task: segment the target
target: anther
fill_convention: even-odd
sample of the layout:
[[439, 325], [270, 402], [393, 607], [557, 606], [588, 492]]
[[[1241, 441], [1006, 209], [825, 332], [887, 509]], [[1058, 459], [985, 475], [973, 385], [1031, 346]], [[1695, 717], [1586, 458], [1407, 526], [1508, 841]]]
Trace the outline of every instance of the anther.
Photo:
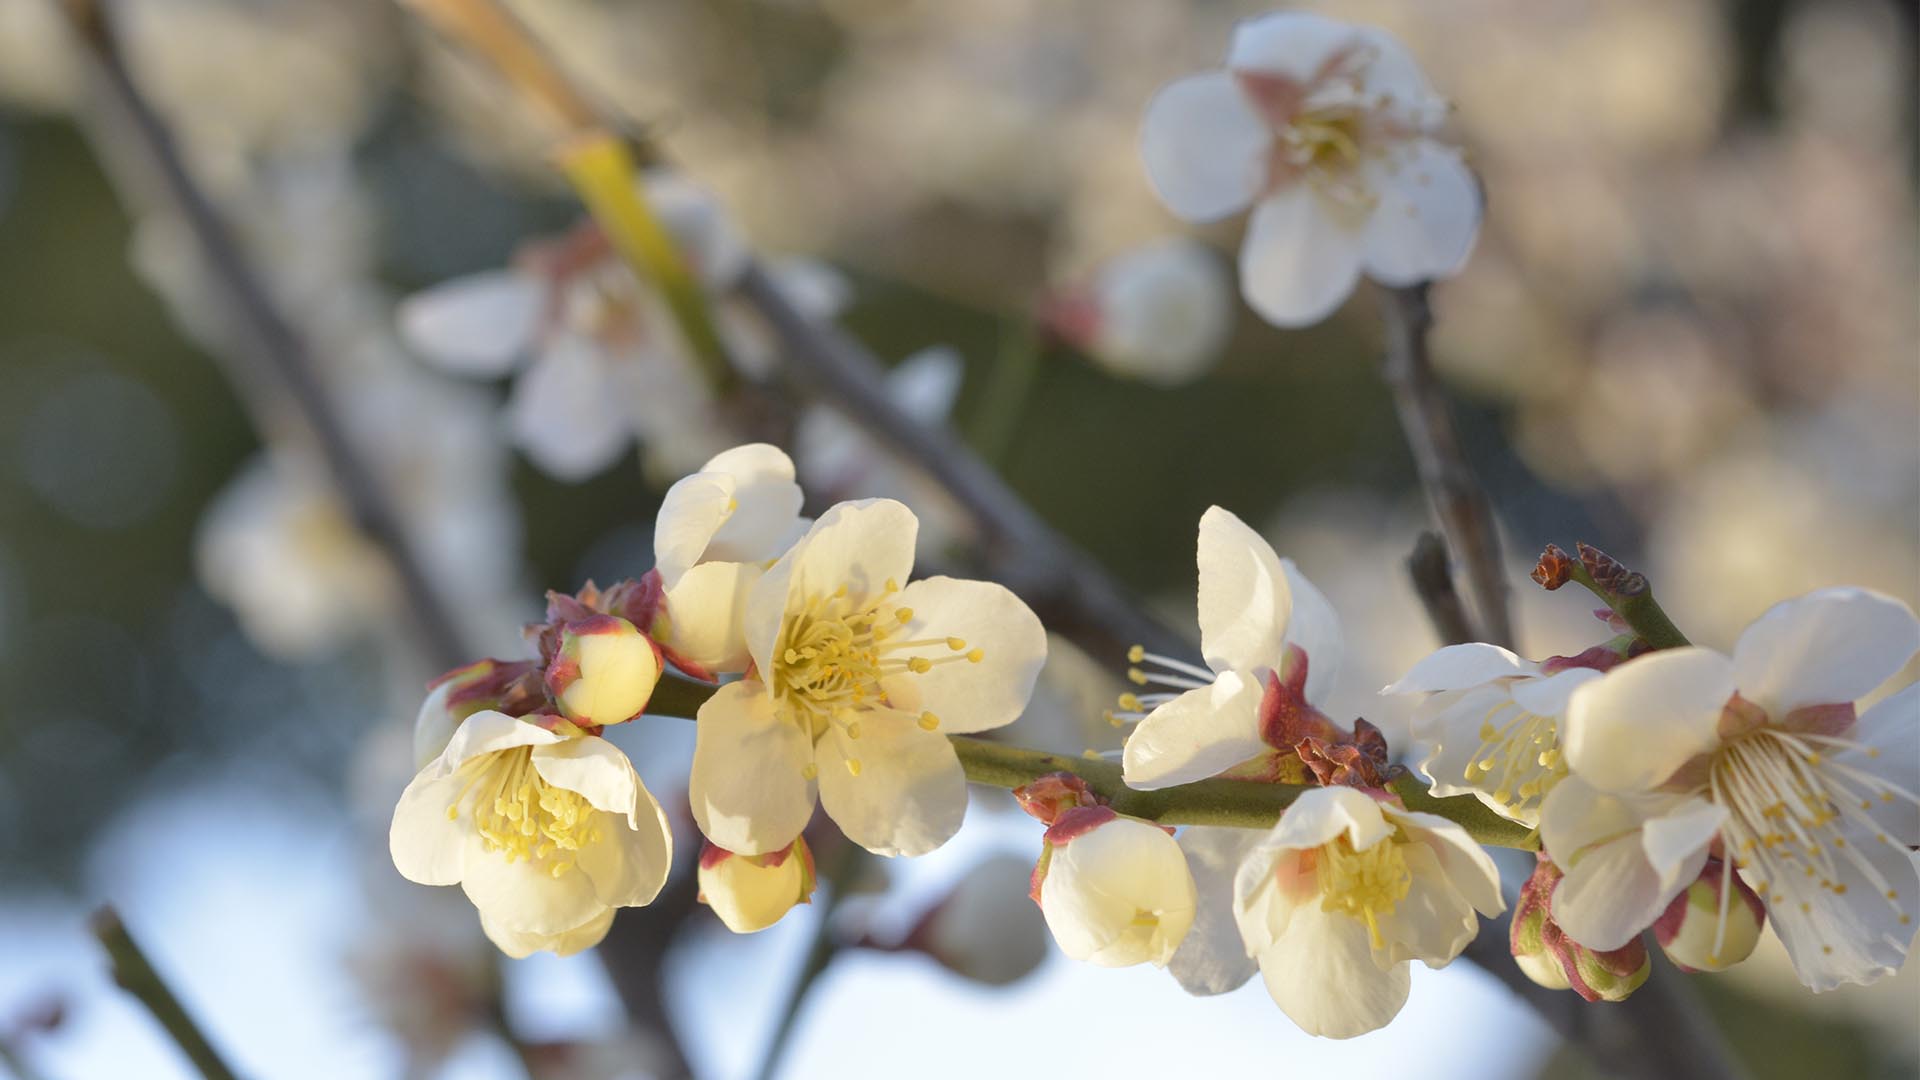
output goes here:
[[853, 777], [858, 777], [861, 772], [861, 763], [859, 759], [855, 758], [848, 758], [845, 763], [848, 771]]
[[1145, 650], [1143, 645], [1136, 644], [1130, 647], [1127, 653], [1127, 660], [1132, 664], [1138, 664], [1144, 661], [1145, 654]]
[[925, 711], [919, 716], [918, 723], [921, 728], [928, 731], [933, 731], [939, 726], [939, 718], [933, 713], [929, 711]]

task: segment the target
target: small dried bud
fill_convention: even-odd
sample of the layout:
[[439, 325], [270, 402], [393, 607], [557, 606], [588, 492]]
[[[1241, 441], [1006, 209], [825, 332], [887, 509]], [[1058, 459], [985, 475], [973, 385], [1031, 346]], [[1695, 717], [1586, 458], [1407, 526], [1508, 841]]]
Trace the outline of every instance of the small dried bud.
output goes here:
[[812, 854], [803, 838], [798, 838], [786, 848], [772, 853], [754, 856], [737, 854], [707, 843], [702, 850], [698, 872], [700, 897], [732, 932], [743, 934], [757, 932], [775, 924], [796, 905], [810, 902], [817, 881]]
[[[1756, 946], [1765, 924], [1765, 909], [1760, 897], [1718, 858], [1709, 858], [1698, 879], [1670, 903], [1653, 927], [1657, 941], [1676, 965], [1687, 971], [1719, 971], [1745, 960]], [[1722, 915], [1722, 886], [1732, 890]]]
[[1598, 586], [1607, 593], [1619, 596], [1635, 596], [1647, 591], [1649, 584], [1644, 575], [1630, 569], [1602, 551], [1581, 541], [1577, 546], [1581, 562]]
[[1570, 580], [1573, 560], [1564, 550], [1550, 543], [1543, 552], [1530, 576], [1538, 584], [1548, 591], [1557, 590]]
[[556, 651], [546, 670], [547, 688], [562, 715], [580, 725], [603, 726], [632, 720], [642, 712], [662, 674], [662, 657], [654, 642], [625, 619], [607, 615], [594, 615], [560, 627]]
[[1014, 789], [1013, 794], [1023, 810], [1044, 824], [1051, 826], [1069, 809], [1098, 806], [1101, 801], [1082, 778], [1072, 773], [1063, 771], [1043, 776], [1026, 785]]

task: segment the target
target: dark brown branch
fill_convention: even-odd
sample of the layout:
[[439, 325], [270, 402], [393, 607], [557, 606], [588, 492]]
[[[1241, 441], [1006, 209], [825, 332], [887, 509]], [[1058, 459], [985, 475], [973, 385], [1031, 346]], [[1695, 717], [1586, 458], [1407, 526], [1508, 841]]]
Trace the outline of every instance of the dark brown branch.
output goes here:
[[385, 493], [373, 468], [360, 456], [327, 393], [305, 340], [278, 308], [261, 275], [190, 169], [173, 133], [134, 80], [108, 16], [98, 0], [52, 0], [66, 16], [88, 60], [96, 93], [127, 127], [136, 156], [165, 204], [178, 214], [196, 240], [215, 284], [230, 304], [234, 322], [244, 335], [251, 358], [273, 372], [274, 382], [311, 429], [337, 489], [359, 529], [387, 555], [405, 594], [405, 604], [430, 663], [443, 670], [471, 659], [453, 618], [433, 587], [406, 532], [403, 521]]
[[1404, 288], [1382, 288], [1382, 314], [1386, 325], [1387, 353], [1382, 370], [1435, 520], [1453, 561], [1462, 567], [1476, 619], [1473, 639], [1511, 647], [1514, 633], [1496, 526], [1485, 494], [1460, 449], [1446, 398], [1433, 372], [1426, 338], [1432, 322], [1425, 284]]

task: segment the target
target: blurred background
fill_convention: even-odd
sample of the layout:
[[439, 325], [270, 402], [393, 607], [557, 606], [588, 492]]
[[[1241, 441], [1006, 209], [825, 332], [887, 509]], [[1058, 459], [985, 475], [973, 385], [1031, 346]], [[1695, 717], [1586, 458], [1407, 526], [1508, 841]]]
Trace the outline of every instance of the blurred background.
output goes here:
[[[662, 978], [584, 956], [497, 963], [460, 895], [401, 882], [385, 855], [386, 816], [411, 767], [407, 730], [437, 659], [414, 640], [392, 572], [354, 528], [301, 421], [282, 399], [47, 0], [0, 0], [0, 962], [0, 1072], [41, 1080], [189, 1074], [146, 1015], [112, 988], [83, 918], [111, 900], [242, 1074], [263, 1077], [617, 1077], [672, 1070], [682, 1055], [702, 1077], [754, 1073], [826, 913], [819, 903], [764, 934], [736, 939], [689, 901], [617, 928], [608, 955], [659, 961]], [[529, 0], [513, 5], [582, 81], [666, 148], [816, 318], [834, 318], [893, 362], [904, 407], [952, 423], [1047, 517], [1177, 625], [1191, 624], [1194, 521], [1215, 502], [1262, 528], [1335, 602], [1350, 643], [1337, 711], [1404, 734], [1404, 706], [1372, 693], [1435, 645], [1401, 570], [1425, 514], [1377, 367], [1381, 336], [1368, 289], [1321, 327], [1284, 333], [1258, 323], [1229, 283], [1240, 221], [1192, 232], [1159, 207], [1136, 159], [1139, 114], [1159, 85], [1220, 62], [1232, 24], [1265, 5], [1149, 0]], [[1348, 0], [1319, 8], [1399, 34], [1457, 107], [1453, 130], [1485, 183], [1489, 214], [1466, 272], [1435, 289], [1436, 349], [1468, 450], [1499, 506], [1526, 653], [1573, 653], [1599, 636], [1579, 597], [1539, 593], [1523, 577], [1544, 544], [1589, 540], [1644, 570], [1694, 640], [1723, 647], [1772, 602], [1826, 584], [1857, 583], [1920, 602], [1920, 230], [1916, 231], [1915, 6], [1906, 0]], [[648, 381], [616, 416], [540, 342], [485, 370], [437, 355], [407, 299], [441, 283], [553, 266], [580, 214], [542, 157], [549, 131], [486, 72], [381, 0], [109, 0], [131, 68], [312, 351], [334, 411], [379, 480], [471, 654], [512, 655], [543, 590], [643, 574], [660, 490], [718, 447], [760, 436], [793, 446], [812, 495], [906, 494], [930, 521], [930, 558], [967, 567], [966, 521], [849, 429], [760, 382], [753, 402], [710, 401], [670, 342], [631, 352]], [[1301, 1036], [1254, 985], [1219, 1000], [1186, 998], [1162, 972], [1078, 967], [1054, 953], [1022, 885], [1039, 832], [1000, 792], [979, 791], [962, 838], [929, 858], [865, 872], [819, 934], [843, 947], [803, 1000], [778, 1076], [969, 1076], [1010, 1065], [1191, 1075], [1258, 1062], [1344, 1067], [1416, 1057], [1438, 1075], [1522, 1077], [1566, 1067], [1547, 1028], [1480, 971], [1416, 972], [1412, 1001], [1395, 1025], [1349, 1044]], [[1813, 997], [1772, 942], [1739, 969], [1692, 979], [1756, 1076], [1913, 1075], [1920, 973]], [[1210, 327], [1189, 355], [1156, 357], [1088, 323], [1134, 256], [1180, 244]], [[1060, 643], [1018, 742], [1067, 751], [1111, 749], [1109, 662]], [[681, 803], [692, 726], [656, 720], [618, 736], [664, 803]], [[764, 327], [721, 313], [738, 353], [768, 350]], [[605, 306], [567, 318], [604, 328]]]

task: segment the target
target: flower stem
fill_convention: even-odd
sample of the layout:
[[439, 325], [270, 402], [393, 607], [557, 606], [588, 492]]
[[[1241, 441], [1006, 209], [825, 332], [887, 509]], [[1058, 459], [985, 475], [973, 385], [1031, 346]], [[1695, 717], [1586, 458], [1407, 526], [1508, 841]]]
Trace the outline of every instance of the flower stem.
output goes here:
[[133, 939], [112, 907], [101, 907], [90, 919], [90, 929], [108, 953], [115, 981], [124, 990], [142, 1002], [206, 1080], [233, 1080], [234, 1074], [221, 1058]]
[[1687, 646], [1691, 642], [1662, 609], [1644, 576], [1636, 573], [1628, 574], [1612, 587], [1601, 581], [1582, 563], [1574, 563], [1570, 568], [1570, 578], [1589, 590], [1625, 621], [1635, 634], [1656, 650]]

